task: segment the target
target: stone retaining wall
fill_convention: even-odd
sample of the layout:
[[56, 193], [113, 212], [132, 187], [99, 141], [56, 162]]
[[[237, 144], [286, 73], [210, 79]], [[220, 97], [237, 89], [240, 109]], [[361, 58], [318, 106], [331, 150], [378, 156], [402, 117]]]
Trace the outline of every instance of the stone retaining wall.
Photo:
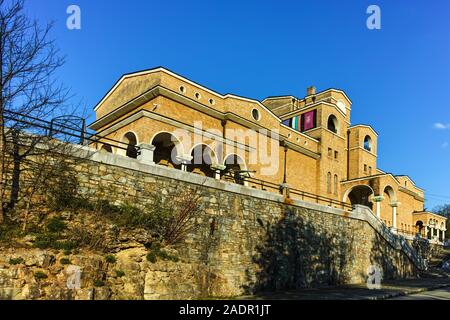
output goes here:
[[[143, 203], [149, 199], [152, 193], [170, 194], [182, 189], [195, 189], [203, 195], [204, 215], [197, 220], [197, 226], [182, 246], [175, 247], [182, 262], [160, 261], [154, 264], [145, 260], [145, 247], [125, 249], [115, 253], [118, 265], [106, 267], [101, 262], [105, 288], [96, 289], [89, 274], [82, 276], [82, 287], [78, 290], [69, 290], [66, 285], [68, 266], [60, 266], [56, 252], [22, 252], [11, 250], [0, 252], [0, 298], [55, 298], [55, 293], [48, 293], [40, 282], [32, 277], [33, 270], [46, 269], [51, 275], [47, 281], [49, 287], [60, 288], [57, 295], [63, 298], [96, 299], [189, 299], [208, 296], [232, 297], [264, 290], [279, 290], [366, 282], [369, 266], [377, 266], [382, 272], [384, 279], [413, 277], [421, 265], [408, 244], [391, 235], [368, 209], [360, 207], [350, 212], [306, 202], [287, 200], [280, 195], [158, 166], [147, 165], [136, 160], [114, 155], [97, 153], [84, 149], [90, 160], [77, 162], [77, 171], [82, 193], [107, 197], [109, 201]], [[43, 265], [36, 263], [14, 266], [8, 264], [10, 257], [43, 254], [54, 256], [53, 264]], [[83, 253], [84, 257], [89, 254], [93, 259], [82, 259], [76, 255], [70, 258], [72, 263], [76, 262], [82, 273], [93, 268], [90, 262], [103, 260], [99, 255]], [[114, 275], [113, 269], [124, 270], [125, 276], [118, 278]]]

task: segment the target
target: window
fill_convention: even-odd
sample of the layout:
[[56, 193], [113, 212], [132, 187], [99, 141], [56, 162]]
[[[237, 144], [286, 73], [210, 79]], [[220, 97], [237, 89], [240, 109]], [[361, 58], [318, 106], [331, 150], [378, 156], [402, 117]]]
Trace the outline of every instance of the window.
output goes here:
[[330, 148], [328, 148], [328, 157], [330, 157], [331, 159], [332, 155], [332, 149]]
[[185, 93], [186, 92], [186, 88], [184, 86], [180, 86], [179, 88], [180, 92]]
[[336, 175], [334, 175], [334, 194], [336, 195], [338, 194], [337, 190], [338, 184], [338, 176]]
[[197, 92], [195, 94], [196, 99], [200, 100], [201, 98], [201, 94]]
[[252, 116], [254, 120], [259, 121], [261, 117], [260, 114], [259, 110], [255, 109], [253, 109], [252, 112]]
[[364, 173], [368, 172], [367, 171], [367, 166], [368, 165], [364, 164]]
[[367, 135], [364, 140], [364, 149], [371, 152], [372, 150], [372, 139]]
[[328, 172], [327, 177], [327, 192], [330, 193], [331, 193], [331, 172]]
[[216, 104], [215, 103], [214, 99], [209, 99], [209, 103], [212, 105]]
[[330, 115], [328, 119], [328, 123], [327, 126], [328, 130], [332, 131], [332, 132], [337, 134], [338, 132], [338, 122], [337, 118], [333, 115]]
[[338, 151], [335, 151], [334, 154], [334, 159], [336, 159], [337, 161], [338, 157]]
[[372, 173], [372, 168], [373, 167], [369, 166], [369, 172], [368, 172], [370, 176]]

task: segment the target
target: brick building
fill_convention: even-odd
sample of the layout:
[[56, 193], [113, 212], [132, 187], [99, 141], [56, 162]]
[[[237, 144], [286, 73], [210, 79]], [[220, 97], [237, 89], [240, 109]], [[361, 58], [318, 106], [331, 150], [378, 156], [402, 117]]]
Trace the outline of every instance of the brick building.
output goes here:
[[333, 89], [317, 92], [314, 87], [307, 88], [306, 97], [283, 96], [269, 97], [261, 101], [229, 94], [223, 95], [163, 68], [155, 69], [124, 75], [95, 107], [96, 121], [89, 126], [105, 139], [93, 145], [102, 152], [109, 152], [134, 158], [138, 157], [150, 164], [161, 165], [233, 183], [237, 183], [274, 192], [287, 192], [290, 197], [317, 202], [335, 207], [358, 204], [369, 206], [376, 216], [394, 231], [409, 237], [419, 232], [435, 242], [444, 242], [446, 219], [424, 210], [424, 192], [407, 176], [400, 176], [385, 172], [377, 167], [378, 133], [369, 125], [351, 125], [351, 101], [344, 91]]

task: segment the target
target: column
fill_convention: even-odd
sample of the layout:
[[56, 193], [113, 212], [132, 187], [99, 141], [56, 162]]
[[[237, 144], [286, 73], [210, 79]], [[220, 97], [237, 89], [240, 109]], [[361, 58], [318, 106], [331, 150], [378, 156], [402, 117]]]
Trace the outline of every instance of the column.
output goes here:
[[190, 164], [193, 158], [191, 155], [182, 155], [180, 156], [176, 156], [176, 160], [180, 162], [181, 164], [181, 170], [187, 172], [187, 165]]
[[377, 218], [381, 219], [381, 203], [384, 199], [384, 196], [373, 196], [372, 199], [372, 201], [376, 203], [376, 214]]
[[290, 198], [290, 185], [286, 183], [284, 183], [280, 185], [280, 193], [287, 198]]
[[147, 164], [154, 164], [154, 151], [156, 147], [150, 144], [142, 143], [138, 145], [139, 150], [137, 159], [141, 162]]
[[211, 169], [215, 171], [215, 179], [220, 180], [221, 178], [221, 172], [225, 170], [226, 168], [226, 166], [225, 165], [217, 164], [212, 164], [211, 167]]
[[393, 202], [390, 204], [392, 208], [392, 231], [395, 232], [396, 232], [397, 228], [397, 208], [400, 204], [400, 202]]

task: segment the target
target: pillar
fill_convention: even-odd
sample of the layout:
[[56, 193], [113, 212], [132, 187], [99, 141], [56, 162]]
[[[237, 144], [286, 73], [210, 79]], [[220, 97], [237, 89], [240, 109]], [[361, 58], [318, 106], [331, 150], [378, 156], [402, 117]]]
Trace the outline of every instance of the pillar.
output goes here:
[[290, 198], [290, 185], [286, 183], [284, 183], [280, 185], [280, 193], [287, 198]]
[[215, 171], [215, 179], [220, 180], [221, 176], [221, 172], [225, 170], [226, 168], [226, 166], [225, 165], [217, 164], [212, 164], [211, 167], [211, 169]]
[[154, 151], [156, 147], [150, 144], [142, 143], [138, 145], [139, 151], [137, 159], [141, 162], [147, 164], [154, 164]]
[[384, 196], [373, 196], [372, 199], [372, 201], [376, 203], [376, 215], [378, 219], [381, 219], [381, 202], [384, 200]]
[[395, 232], [396, 232], [397, 228], [397, 208], [400, 204], [400, 202], [393, 202], [390, 204], [392, 208], [392, 231]]
[[186, 172], [187, 170], [187, 165], [190, 164], [193, 158], [191, 155], [182, 155], [180, 156], [176, 156], [176, 160], [181, 163], [181, 170]]

